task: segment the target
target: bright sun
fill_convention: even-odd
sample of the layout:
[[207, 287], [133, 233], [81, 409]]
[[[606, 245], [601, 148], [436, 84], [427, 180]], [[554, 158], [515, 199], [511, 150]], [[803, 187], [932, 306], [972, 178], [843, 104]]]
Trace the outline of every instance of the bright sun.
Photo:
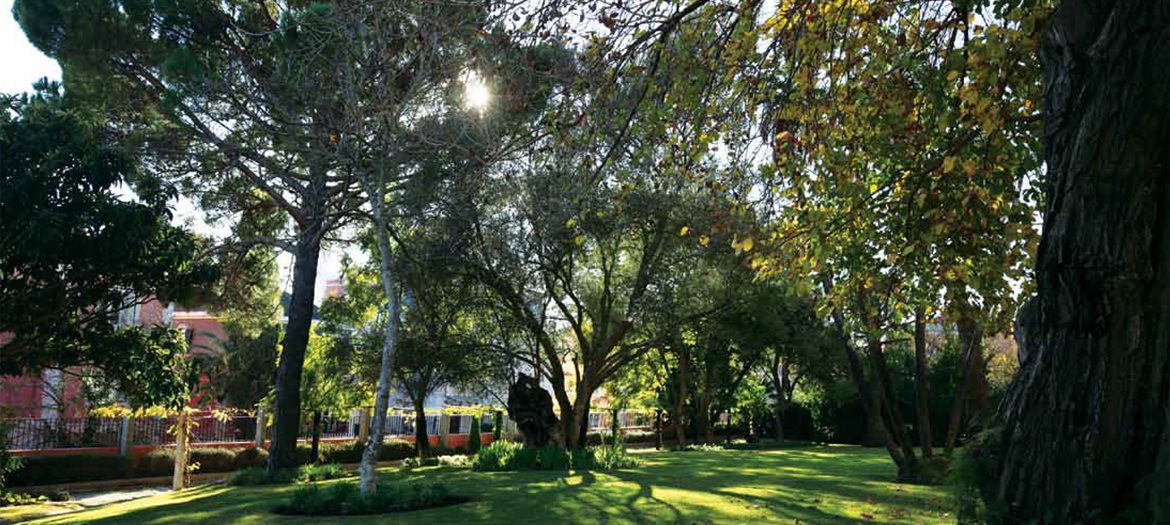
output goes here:
[[491, 94], [489, 88], [480, 76], [475, 71], [470, 71], [465, 74], [463, 79], [464, 89], [464, 102], [467, 107], [482, 111], [488, 106], [491, 98]]

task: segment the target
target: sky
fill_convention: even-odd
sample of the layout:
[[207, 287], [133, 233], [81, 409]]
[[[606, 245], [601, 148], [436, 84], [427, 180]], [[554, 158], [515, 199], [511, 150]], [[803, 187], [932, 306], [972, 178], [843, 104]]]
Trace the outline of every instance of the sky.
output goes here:
[[[30, 43], [12, 15], [13, 0], [0, 0], [0, 93], [12, 93], [32, 91], [32, 83], [45, 76], [52, 80], [61, 80], [61, 69], [55, 61], [42, 53]], [[188, 226], [200, 233], [223, 236], [223, 229], [204, 223], [200, 210], [188, 201], [179, 201], [175, 207], [175, 222]], [[315, 296], [318, 303], [323, 296], [325, 280], [338, 277], [339, 273], [344, 249], [334, 248], [324, 252], [321, 256]], [[284, 253], [279, 259], [282, 275], [282, 286], [287, 290], [291, 288], [291, 255]], [[359, 261], [363, 260], [358, 253], [352, 255]]]

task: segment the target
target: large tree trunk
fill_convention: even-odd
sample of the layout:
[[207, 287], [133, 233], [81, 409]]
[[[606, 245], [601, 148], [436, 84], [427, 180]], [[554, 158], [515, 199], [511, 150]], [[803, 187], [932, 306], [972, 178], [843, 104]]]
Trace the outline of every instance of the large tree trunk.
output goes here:
[[933, 456], [932, 443], [932, 432], [930, 422], [928, 377], [928, 366], [926, 352], [926, 337], [925, 332], [926, 324], [925, 313], [922, 308], [916, 311], [914, 333], [915, 361], [917, 425], [919, 433], [920, 444], [923, 456], [929, 458]]
[[427, 421], [425, 411], [425, 395], [421, 397], [416, 396], [412, 401], [416, 419], [415, 428], [415, 447], [416, 453], [419, 458], [426, 458], [430, 449], [428, 433], [427, 432]]
[[277, 370], [274, 415], [267, 468], [268, 477], [273, 480], [280, 470], [294, 467], [296, 463], [295, 450], [300, 424], [300, 386], [305, 354], [309, 338], [314, 305], [313, 300], [320, 248], [319, 228], [319, 223], [302, 231], [295, 247], [291, 301], [288, 310], [288, 318]]
[[679, 449], [684, 449], [687, 445], [686, 432], [684, 422], [685, 403], [688, 393], [688, 387], [690, 363], [690, 355], [685, 346], [681, 342], [681, 337], [678, 337], [679, 367], [677, 373], [677, 388], [674, 406], [673, 423], [674, 423], [676, 443]]
[[871, 341], [868, 348], [873, 376], [873, 387], [881, 396], [881, 411], [887, 436], [886, 441], [887, 449], [898, 468], [897, 480], [903, 482], [918, 482], [918, 461], [894, 392], [892, 378], [885, 360], [884, 351], [879, 341]]
[[1046, 212], [1037, 261], [1038, 320], [1026, 337], [1027, 358], [998, 413], [999, 432], [979, 450], [990, 468], [982, 488], [989, 508], [1000, 512], [992, 518], [1008, 522], [1095, 523], [1121, 521], [1140, 523], [1170, 523], [1170, 399], [1170, 175], [1170, 6], [1167, 1], [1122, 0], [1114, 2], [1065, 1], [1055, 13], [1042, 57], [1045, 73]]
[[310, 460], [309, 460], [311, 464], [319, 463], [320, 453], [320, 441], [321, 431], [322, 415], [320, 410], [314, 410], [313, 413], [311, 437]]
[[966, 405], [972, 405], [968, 418], [979, 427], [983, 426], [989, 414], [986, 383], [982, 350], [982, 334], [979, 326], [970, 316], [962, 316], [957, 322], [960, 344], [963, 354], [963, 363], [960, 380], [953, 401], [948, 423], [945, 445], [945, 453], [948, 457], [952, 454], [963, 425], [963, 413]]
[[[881, 418], [880, 409], [880, 401], [877, 391], [872, 388], [866, 377], [862, 362], [846, 330], [843, 315], [838, 308], [834, 308], [831, 313], [831, 318], [840, 343], [846, 355], [850, 374], [854, 381], [867, 421], [867, 430], [865, 438], [865, 446], [884, 446], [889, 450], [890, 439]], [[833, 286], [833, 282], [830, 274], [826, 273], [822, 277], [822, 288], [827, 295], [831, 293]]]

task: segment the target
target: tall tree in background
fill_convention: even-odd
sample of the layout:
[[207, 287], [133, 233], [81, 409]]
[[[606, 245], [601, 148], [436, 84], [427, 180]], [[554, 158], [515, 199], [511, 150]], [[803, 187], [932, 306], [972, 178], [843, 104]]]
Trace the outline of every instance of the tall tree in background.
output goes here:
[[1022, 367], [997, 415], [998, 428], [980, 452], [987, 469], [982, 489], [994, 519], [1011, 523], [1035, 521], [1058, 523], [1125, 521], [1136, 523], [1170, 522], [1170, 319], [1170, 135], [1170, 2], [1129, 0], [1097, 3], [1071, 0], [1064, 2], [1051, 19], [1042, 56], [1046, 80], [1044, 105], [1047, 208], [1036, 268], [1037, 296], [1033, 316], [1020, 320], [1027, 331], [1020, 351]]
[[277, 376], [270, 468], [292, 467], [300, 414], [299, 387], [314, 305], [314, 286], [320, 249], [331, 233], [353, 220], [362, 201], [358, 180], [335, 170], [327, 153], [338, 117], [329, 106], [315, 105], [323, 77], [336, 74], [300, 61], [301, 56], [286, 51], [304, 37], [298, 20], [321, 9], [322, 3], [233, 1], [212, 3], [190, 1], [102, 2], [60, 0], [49, 2], [16, 1], [13, 11], [32, 43], [62, 64], [67, 90], [105, 109], [120, 129], [135, 137], [159, 168], [172, 168], [173, 180], [188, 189], [207, 211], [229, 216], [257, 207], [281, 210], [286, 222], [277, 236], [233, 240], [242, 244], [266, 243], [294, 254], [292, 295]]
[[[182, 405], [187, 395], [182, 373], [187, 347], [179, 332], [169, 327], [118, 326], [119, 312], [153, 300], [184, 300], [215, 277], [213, 269], [200, 255], [204, 244], [189, 232], [171, 225], [168, 203], [174, 194], [163, 190], [156, 179], [140, 169], [137, 158], [117, 144], [93, 115], [68, 106], [55, 85], [42, 87], [34, 96], [0, 97], [0, 237], [0, 333], [10, 333], [13, 337], [0, 345], [0, 373], [11, 375], [82, 365], [98, 367], [133, 405]], [[135, 188], [134, 201], [116, 192], [121, 183]]]

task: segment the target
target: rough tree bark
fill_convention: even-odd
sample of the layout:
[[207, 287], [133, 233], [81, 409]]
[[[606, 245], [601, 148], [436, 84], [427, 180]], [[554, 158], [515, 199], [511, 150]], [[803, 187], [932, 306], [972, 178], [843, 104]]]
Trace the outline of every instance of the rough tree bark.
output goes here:
[[1028, 357], [998, 411], [998, 429], [977, 452], [989, 468], [981, 489], [995, 520], [1018, 523], [1036, 520], [1057, 523], [1121, 521], [1122, 514], [1132, 523], [1170, 523], [1170, 395], [1170, 174], [1170, 1], [1122, 0], [1113, 2], [1065, 1], [1053, 15], [1042, 57], [1046, 81], [1044, 102], [1047, 205], [1036, 267], [1038, 316], [1025, 341]]
[[415, 447], [416, 453], [419, 458], [426, 458], [430, 448], [427, 430], [427, 421], [425, 411], [425, 395], [421, 397], [416, 396], [412, 401], [416, 421], [415, 426]]
[[929, 405], [928, 366], [926, 352], [926, 336], [925, 332], [926, 324], [925, 313], [924, 309], [918, 309], [915, 314], [914, 336], [917, 422], [922, 453], [925, 458], [929, 458], [933, 456], [932, 441], [932, 434]]
[[285, 335], [282, 341], [280, 357], [276, 377], [276, 388], [274, 406], [274, 421], [272, 427], [267, 474], [273, 480], [280, 470], [294, 467], [296, 462], [295, 452], [301, 412], [300, 401], [300, 386], [314, 306], [313, 302], [320, 247], [320, 224], [315, 222], [302, 231], [295, 247], [292, 290]]

